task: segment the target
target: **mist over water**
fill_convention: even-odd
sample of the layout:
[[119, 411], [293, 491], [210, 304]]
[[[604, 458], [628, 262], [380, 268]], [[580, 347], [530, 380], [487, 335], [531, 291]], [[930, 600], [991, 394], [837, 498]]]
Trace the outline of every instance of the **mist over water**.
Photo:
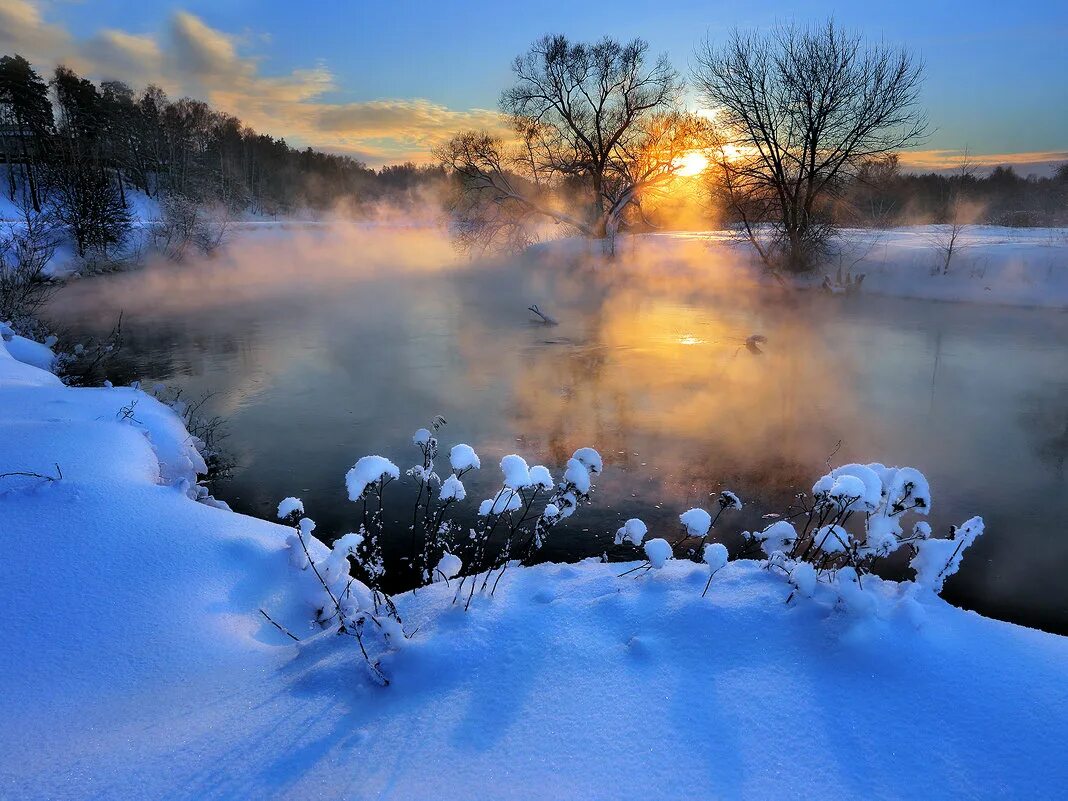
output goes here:
[[[357, 509], [344, 496], [343, 474], [360, 455], [379, 452], [405, 468], [417, 460], [409, 435], [439, 413], [448, 420], [441, 444], [470, 443], [482, 456], [483, 470], [466, 482], [473, 507], [497, 487], [499, 457], [514, 451], [557, 472], [575, 447], [593, 445], [609, 465], [597, 484], [594, 502], [561, 527], [543, 555], [551, 560], [611, 553], [612, 533], [626, 517], [641, 516], [655, 535], [675, 537], [678, 513], [729, 487], [746, 501], [746, 511], [717, 525], [718, 537], [736, 549], [741, 529], [765, 525], [762, 514], [781, 513], [830, 466], [855, 461], [916, 466], [931, 478], [935, 531], [980, 513], [988, 528], [944, 593], [949, 600], [994, 616], [1068, 633], [1068, 587], [1059, 579], [1068, 557], [1065, 461], [1068, 454], [1068, 317], [1062, 313], [878, 298], [789, 293], [755, 283], [717, 243], [664, 236], [623, 242], [613, 263], [583, 258], [577, 242], [538, 249], [521, 257], [470, 262], [436, 229], [333, 224], [246, 230], [219, 258], [76, 282], [64, 288], [47, 312], [51, 321], [85, 335], [106, 333], [122, 311], [125, 344], [113, 378], [181, 386], [188, 398], [214, 392], [207, 409], [226, 418], [238, 470], [214, 492], [241, 512], [270, 517], [282, 496], [299, 495], [324, 534], [341, 534], [356, 525]], [[535, 302], [560, 324], [538, 324], [525, 308]], [[760, 353], [744, 346], [748, 335], [768, 337]]]

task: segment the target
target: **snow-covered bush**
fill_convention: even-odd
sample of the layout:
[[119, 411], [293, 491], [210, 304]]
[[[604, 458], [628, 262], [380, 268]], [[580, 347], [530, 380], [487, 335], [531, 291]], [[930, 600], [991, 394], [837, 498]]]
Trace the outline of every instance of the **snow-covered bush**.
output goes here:
[[191, 443], [203, 457], [207, 470], [201, 482], [211, 486], [213, 482], [229, 477], [235, 463], [233, 457], [228, 453], [223, 444], [228, 435], [226, 420], [221, 416], [207, 413], [206, 408], [213, 395], [207, 394], [193, 400], [186, 400], [182, 388], [170, 389], [160, 384], [154, 387], [151, 394], [158, 400], [171, 408], [179, 417], [190, 435]]
[[210, 255], [223, 245], [229, 231], [231, 218], [228, 210], [222, 205], [210, 206], [186, 195], [171, 192], [160, 200], [160, 218], [148, 229], [148, 241], [153, 250], [174, 261], [182, 261], [192, 253]]
[[[57, 353], [57, 358], [53, 369], [67, 386], [98, 386], [105, 382], [111, 362], [121, 350], [123, 345], [122, 324], [122, 314], [108, 335], [101, 338], [90, 337], [84, 341], [69, 345], [64, 350]], [[51, 346], [57, 343], [53, 336]], [[44, 344], [50, 344], [47, 339]]]
[[[790, 588], [788, 599], [825, 597], [856, 614], [867, 614], [878, 607], [881, 595], [865, 587], [878, 562], [907, 547], [917, 577], [902, 597], [914, 603], [920, 595], [940, 593], [946, 578], [959, 570], [963, 552], [983, 533], [983, 520], [973, 517], [944, 539], [935, 539], [925, 518], [932, 508], [928, 480], [916, 469], [852, 464], [836, 468], [815, 483], [810, 496], [799, 494], [799, 509], [757, 532], [742, 532], [749, 552], [763, 551], [767, 569], [782, 575]], [[435, 471], [439, 431], [446, 421], [437, 417], [430, 427], [417, 430], [412, 439], [422, 458], [404, 474], [418, 483], [412, 510], [410, 560], [415, 587], [441, 583], [452, 587], [452, 603], [469, 608], [476, 593], [492, 594], [509, 567], [531, 561], [557, 526], [591, 498], [594, 478], [604, 470], [600, 455], [592, 448], [580, 448], [568, 459], [558, 482], [546, 466], [529, 464], [520, 454], [508, 454], [500, 460], [500, 485], [471, 509], [473, 524], [460, 525], [448, 514], [470, 497], [462, 479], [482, 465], [472, 447], [458, 443], [449, 453], [450, 472], [443, 480]], [[360, 458], [344, 477], [350, 500], [362, 506], [358, 527], [328, 545], [314, 536], [315, 525], [297, 497], [282, 499], [277, 515], [295, 526], [288, 542], [291, 565], [301, 574], [315, 622], [356, 638], [373, 678], [388, 684], [381, 657], [405, 642], [406, 633], [395, 603], [382, 587], [386, 568], [381, 547], [386, 525], [384, 489], [401, 478], [401, 470], [386, 457], [373, 455]], [[715, 513], [696, 507], [679, 514], [681, 537], [673, 543], [662, 537], [650, 537], [647, 525], [638, 518], [629, 518], [615, 532], [614, 545], [639, 549], [644, 559], [620, 576], [663, 570], [676, 555], [706, 565], [709, 574], [701, 596], [706, 595], [716, 574], [726, 566], [730, 554], [722, 542], [705, 543], [724, 511], [743, 508], [737, 494], [725, 490], [717, 495]]]
[[703, 551], [703, 561], [709, 568], [710, 573], [708, 580], [702, 593], [702, 598], [706, 594], [716, 573], [726, 565], [728, 560], [729, 555], [726, 546], [721, 543], [711, 543], [705, 545]]
[[779, 520], [760, 531], [742, 533], [749, 544], [747, 554], [759, 549], [767, 558], [768, 568], [783, 575], [794, 590], [789, 597], [814, 597], [820, 585], [825, 585], [845, 608], [864, 613], [874, 607], [873, 595], [864, 593], [865, 578], [871, 574], [880, 561], [904, 548], [910, 552], [916, 590], [939, 593], [946, 578], [958, 570], [963, 552], [984, 531], [981, 518], [972, 518], [959, 527], [951, 527], [949, 539], [933, 539], [931, 526], [924, 520], [908, 520], [931, 513], [931, 492], [925, 475], [911, 467], [894, 468], [875, 463], [867, 465], [849, 464], [834, 469], [815, 483], [810, 497], [799, 495], [799, 509], [787, 519]]
[[[722, 567], [718, 562], [721, 558], [724, 565], [727, 560], [727, 549], [721, 544], [705, 544], [704, 540], [710, 533], [725, 510], [741, 510], [742, 502], [734, 492], [723, 490], [716, 500], [716, 513], [714, 517], [706, 510], [694, 507], [679, 515], [679, 519], [682, 529], [682, 536], [674, 545], [661, 538], [646, 541], [644, 545], [645, 562], [625, 572], [620, 576], [636, 572], [640, 576], [652, 569], [660, 569], [674, 554], [674, 550], [681, 547], [694, 538], [698, 539], [697, 544], [685, 550], [686, 557], [695, 561], [703, 561], [710, 566], [712, 576]], [[616, 532], [614, 544], [618, 546], [627, 542], [639, 548], [648, 529], [640, 519], [630, 519]]]
[[[393, 601], [374, 586], [373, 579], [380, 577], [376, 564], [368, 561], [368, 552], [363, 548], [366, 538], [362, 531], [345, 534], [329, 546], [313, 535], [316, 525], [310, 518], [302, 517], [304, 509], [300, 499], [290, 497], [283, 500], [278, 506], [278, 518], [294, 524], [294, 533], [287, 538], [290, 564], [300, 572], [305, 599], [314, 611], [315, 622], [324, 628], [333, 628], [336, 634], [355, 638], [371, 677], [385, 686], [389, 681], [381, 666], [381, 657], [387, 651], [400, 647], [405, 639], [403, 623]], [[354, 566], [372, 581], [368, 584], [351, 574]]]
[[[579, 448], [567, 463], [561, 482], [556, 482], [547, 466], [529, 464], [518, 454], [507, 454], [501, 461], [502, 483], [492, 497], [480, 502], [474, 526], [460, 527], [448, 514], [469, 496], [462, 478], [482, 465], [477, 453], [465, 443], [451, 448], [449, 461], [452, 471], [443, 481], [434, 468], [439, 449], [437, 434], [446, 422], [438, 416], [428, 428], [418, 428], [411, 440], [420, 452], [420, 461], [404, 472], [417, 483], [410, 527], [410, 549], [406, 559], [411, 565], [415, 586], [458, 580], [452, 602], [460, 601], [466, 587], [465, 609], [469, 608], [475, 591], [494, 590], [509, 565], [531, 559], [557, 525], [590, 500], [594, 477], [603, 470], [602, 458], [593, 448]], [[368, 667], [376, 681], [389, 683], [381, 666], [381, 655], [403, 643], [406, 634], [394, 601], [382, 588], [386, 568], [382, 547], [386, 523], [384, 488], [402, 476], [398, 466], [384, 456], [372, 455], [361, 457], [344, 476], [349, 499], [362, 506], [358, 529], [339, 538], [330, 547], [313, 535], [315, 523], [306, 517], [302, 501], [294, 496], [281, 500], [277, 516], [293, 524], [296, 532], [288, 538], [291, 564], [303, 578], [309, 605], [319, 625], [356, 638]], [[645, 532], [632, 525], [629, 537], [639, 544]], [[490, 546], [495, 534], [504, 539], [498, 551]]]
[[[603, 462], [599, 453], [591, 447], [577, 449], [567, 463], [561, 481], [557, 484], [548, 468], [542, 465], [528, 466], [527, 461], [517, 454], [508, 454], [501, 459], [502, 488], [480, 504], [478, 524], [469, 530], [469, 554], [467, 563], [472, 570], [462, 577], [455, 595], [458, 600], [469, 574], [472, 578], [465, 603], [466, 609], [472, 600], [478, 575], [484, 575], [478, 591], [489, 589], [491, 595], [510, 564], [529, 562], [544, 545], [553, 529], [577, 510], [582, 503], [589, 503], [593, 489], [593, 478], [603, 471]], [[490, 540], [499, 531], [504, 535], [504, 545], [495, 555], [490, 556]]]
[[641, 546], [644, 538], [648, 531], [646, 524], [638, 518], [631, 518], [626, 521], [623, 526], [618, 529], [615, 536], [614, 545], [620, 545], [627, 541], [636, 547]]
[[643, 547], [649, 566], [655, 569], [662, 569], [668, 560], [672, 558], [672, 547], [664, 538], [654, 538], [645, 542]]

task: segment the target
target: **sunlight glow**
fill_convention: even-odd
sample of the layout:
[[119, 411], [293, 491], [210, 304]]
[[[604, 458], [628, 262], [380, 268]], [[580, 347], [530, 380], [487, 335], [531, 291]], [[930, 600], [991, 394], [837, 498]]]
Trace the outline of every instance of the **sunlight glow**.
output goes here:
[[682, 177], [692, 177], [700, 174], [705, 171], [709, 165], [709, 161], [707, 157], [702, 151], [690, 151], [674, 160], [675, 174]]

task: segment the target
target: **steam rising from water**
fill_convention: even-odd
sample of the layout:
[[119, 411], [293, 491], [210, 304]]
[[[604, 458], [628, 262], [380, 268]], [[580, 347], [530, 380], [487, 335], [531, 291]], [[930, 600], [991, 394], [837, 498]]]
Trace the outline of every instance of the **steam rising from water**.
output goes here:
[[[264, 514], [284, 495], [301, 494], [325, 532], [351, 524], [340, 478], [358, 456], [375, 451], [406, 464], [410, 432], [440, 412], [449, 420], [442, 442], [470, 442], [490, 467], [509, 451], [558, 468], [577, 446], [596, 445], [610, 467], [599, 486], [595, 516], [584, 511], [552, 557], [599, 554], [620, 520], [641, 515], [657, 535], [674, 535], [677, 513], [730, 486], [752, 503], [719, 532], [729, 543], [740, 527], [762, 526], [761, 512], [781, 512], [833, 462], [884, 460], [924, 468], [935, 489], [935, 523], [944, 525], [981, 512], [993, 531], [1012, 526], [1015, 538], [1042, 535], [1049, 520], [1068, 515], [1052, 464], [1064, 454], [1025, 421], [1039, 408], [1044, 419], [1067, 420], [1068, 372], [1057, 346], [1066, 336], [1064, 316], [889, 300], [790, 294], [760, 282], [721, 241], [664, 235], [624, 241], [613, 261], [588, 256], [583, 242], [554, 243], [521, 257], [473, 263], [456, 252], [442, 230], [333, 224], [246, 231], [218, 258], [183, 265], [155, 264], [139, 272], [75, 282], [60, 293], [49, 314], [80, 331], [107, 332], [122, 309], [127, 333], [126, 376], [182, 385], [190, 395], [215, 391], [212, 411], [226, 415], [241, 471], [219, 493], [243, 510]], [[1042, 550], [1005, 549], [1028, 563], [1015, 565], [1001, 553], [998, 574], [983, 566], [1000, 541], [993, 535], [980, 544], [969, 575], [976, 597], [1017, 604], [1021, 585], [1052, 587], [1041, 575], [1068, 555], [1068, 546], [1044, 543]], [[468, 484], [472, 497], [488, 497], [499, 476], [488, 466]], [[560, 323], [542, 326], [525, 310], [534, 302]], [[745, 347], [745, 338], [758, 333], [768, 338], [760, 353]], [[1012, 497], [1012, 506], [998, 507], [991, 499]]]

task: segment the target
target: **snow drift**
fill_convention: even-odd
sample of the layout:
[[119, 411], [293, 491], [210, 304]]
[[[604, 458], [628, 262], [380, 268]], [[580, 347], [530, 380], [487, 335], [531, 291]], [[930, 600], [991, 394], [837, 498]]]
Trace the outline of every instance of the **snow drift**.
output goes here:
[[[5, 558], [0, 577], [0, 715], [0, 794], [13, 798], [232, 798], [236, 797], [455, 798], [907, 797], [1057, 797], [1068, 780], [1062, 749], [1068, 733], [1068, 640], [958, 611], [934, 596], [905, 600], [900, 584], [865, 581], [865, 590], [879, 600], [877, 614], [861, 617], [819, 596], [823, 589], [797, 577], [815, 598], [785, 603], [793, 586], [753, 561], [721, 563], [717, 550], [702, 564], [664, 558], [661, 568], [619, 578], [630, 565], [589, 562], [508, 571], [495, 596], [476, 596], [469, 613], [452, 604], [453, 590], [444, 580], [396, 599], [415, 636], [390, 657], [388, 690], [366, 682], [351, 642], [313, 627], [294, 583], [286, 540], [293, 530], [196, 502], [198, 454], [171, 410], [134, 388], [66, 388], [51, 374], [17, 360], [4, 342], [0, 347], [0, 472], [37, 472], [0, 479]], [[629, 539], [643, 542], [644, 526], [620, 520]], [[301, 641], [296, 643], [262, 615], [263, 608]], [[576, 456], [572, 472], [601, 472]], [[719, 570], [702, 599], [711, 566]]]

